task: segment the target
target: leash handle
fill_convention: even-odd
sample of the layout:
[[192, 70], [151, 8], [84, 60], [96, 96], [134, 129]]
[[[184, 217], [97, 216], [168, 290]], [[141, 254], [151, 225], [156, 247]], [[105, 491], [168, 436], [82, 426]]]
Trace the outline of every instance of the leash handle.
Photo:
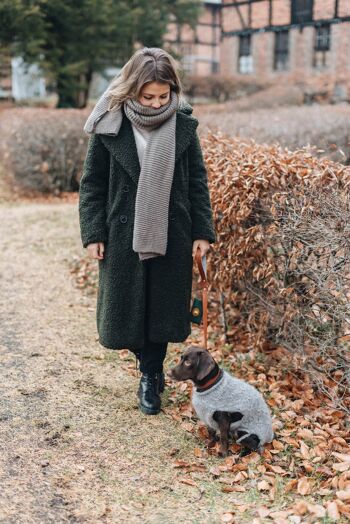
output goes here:
[[203, 348], [207, 349], [207, 325], [208, 319], [207, 321], [208, 315], [208, 284], [206, 272], [206, 254], [202, 258], [201, 253], [200, 246], [197, 246], [197, 251], [195, 255], [195, 259], [197, 263], [201, 279], [198, 283], [198, 287], [202, 290], [203, 314], [202, 321], [203, 319]]

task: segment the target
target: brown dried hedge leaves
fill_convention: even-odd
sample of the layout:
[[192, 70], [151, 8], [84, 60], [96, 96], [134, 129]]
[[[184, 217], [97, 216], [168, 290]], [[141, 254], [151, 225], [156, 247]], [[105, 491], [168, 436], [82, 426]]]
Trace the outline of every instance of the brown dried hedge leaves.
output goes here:
[[211, 253], [211, 272], [212, 290], [223, 294], [228, 341], [263, 350], [270, 350], [281, 346], [295, 356], [297, 362], [311, 373], [315, 384], [343, 409], [350, 410], [349, 389], [350, 380], [349, 365], [350, 361], [348, 341], [350, 312], [349, 308], [350, 244], [350, 202], [349, 198], [350, 168], [326, 159], [318, 159], [313, 148], [308, 147], [292, 152], [277, 145], [270, 146], [243, 142], [218, 132], [202, 138], [218, 240]]

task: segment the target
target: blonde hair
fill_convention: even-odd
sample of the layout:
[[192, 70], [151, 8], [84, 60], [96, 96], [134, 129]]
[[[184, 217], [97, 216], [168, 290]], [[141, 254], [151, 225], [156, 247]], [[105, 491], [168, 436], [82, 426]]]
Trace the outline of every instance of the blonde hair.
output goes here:
[[127, 99], [138, 99], [141, 94], [143, 86], [147, 83], [155, 81], [161, 83], [166, 83], [170, 85], [170, 89], [176, 92], [179, 97], [179, 103], [184, 102], [183, 92], [176, 62], [174, 58], [167, 52], [161, 48], [153, 47], [145, 47], [136, 51], [113, 80], [110, 85], [109, 92], [111, 99], [109, 106], [109, 110], [117, 109]]

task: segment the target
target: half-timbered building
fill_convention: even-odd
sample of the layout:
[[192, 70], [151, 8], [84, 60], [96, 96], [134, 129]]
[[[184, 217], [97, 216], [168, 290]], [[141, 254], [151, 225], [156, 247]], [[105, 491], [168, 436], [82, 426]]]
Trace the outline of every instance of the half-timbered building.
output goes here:
[[221, 74], [256, 75], [263, 78], [283, 77], [297, 80], [314, 74], [325, 73], [339, 77], [349, 76], [350, 70], [350, 0], [221, 0], [221, 50], [220, 70]]
[[195, 27], [191, 28], [188, 24], [181, 26], [174, 22], [168, 23], [168, 31], [165, 40], [166, 44], [176, 51], [182, 58], [183, 69], [190, 74], [205, 76], [218, 73], [220, 69], [220, 48], [221, 26], [220, 14], [221, 0], [203, 1], [201, 14]]
[[323, 94], [327, 98], [331, 95], [338, 99], [348, 99], [350, 92], [350, 0], [217, 0], [210, 2], [203, 2], [203, 9], [196, 28], [192, 30], [188, 27], [177, 28], [175, 23], [169, 30], [169, 41], [183, 56], [183, 64], [186, 71], [193, 74], [206, 76], [212, 74], [251, 78], [253, 83], [255, 78], [262, 82], [300, 85], [305, 92]]

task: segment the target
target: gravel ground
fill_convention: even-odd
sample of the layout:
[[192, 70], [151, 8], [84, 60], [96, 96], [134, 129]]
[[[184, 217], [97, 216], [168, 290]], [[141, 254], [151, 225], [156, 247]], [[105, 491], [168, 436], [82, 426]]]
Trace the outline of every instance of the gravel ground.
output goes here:
[[[177, 459], [191, 459], [194, 447], [201, 445], [197, 438], [184, 430], [165, 412], [153, 417], [144, 415], [138, 410], [136, 392], [139, 374], [130, 372], [135, 363], [99, 346], [95, 324], [95, 297], [83, 294], [75, 285], [69, 271], [69, 265], [73, 257], [82, 255], [79, 231], [77, 203], [10, 202], [2, 200], [0, 205], [1, 237], [0, 280], [1, 284], [0, 305], [0, 370], [0, 457], [3, 464], [0, 470], [0, 522], [8, 524], [17, 523], [175, 522], [179, 520], [190, 523], [221, 522], [221, 514], [229, 505], [231, 494], [223, 494], [218, 485], [198, 472], [200, 488], [181, 483], [181, 471], [174, 469], [174, 452]], [[167, 389], [163, 395], [163, 407], [172, 407]], [[221, 463], [215, 457], [207, 459], [215, 465]]]

